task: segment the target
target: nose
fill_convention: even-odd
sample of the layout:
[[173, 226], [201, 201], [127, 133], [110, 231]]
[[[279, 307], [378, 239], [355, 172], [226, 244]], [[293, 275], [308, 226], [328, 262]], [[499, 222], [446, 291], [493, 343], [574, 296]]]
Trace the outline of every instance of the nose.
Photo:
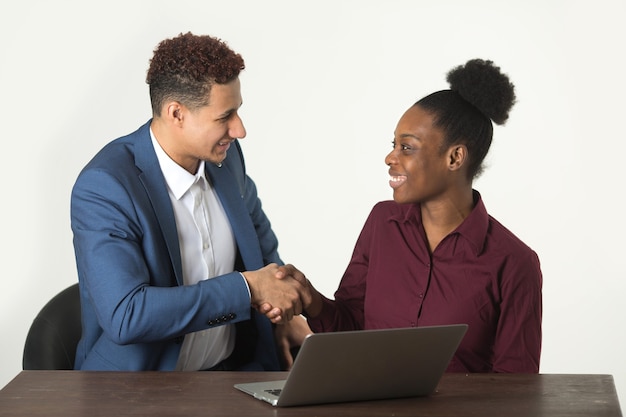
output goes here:
[[229, 127], [229, 135], [233, 138], [237, 138], [241, 139], [245, 138], [246, 134], [246, 130], [243, 124], [241, 117], [236, 113], [232, 119], [231, 118], [231, 123]]
[[397, 159], [395, 154], [395, 150], [394, 148], [385, 158], [385, 163], [387, 166], [391, 166], [391, 165], [396, 163], [397, 161]]

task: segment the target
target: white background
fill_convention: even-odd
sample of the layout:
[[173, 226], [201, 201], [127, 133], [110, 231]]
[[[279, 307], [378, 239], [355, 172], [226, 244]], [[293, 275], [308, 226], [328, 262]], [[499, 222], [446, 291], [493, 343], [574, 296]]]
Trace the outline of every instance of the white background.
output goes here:
[[264, 206], [279, 237], [283, 259], [300, 267], [324, 294], [332, 295], [346, 266], [359, 231], [374, 202], [391, 198], [384, 161], [398, 118], [417, 98], [446, 87], [445, 72], [471, 58], [491, 59], [509, 75], [517, 88], [518, 101], [506, 126], [497, 128], [484, 175], [475, 183], [491, 213], [540, 254], [544, 279], [544, 338], [541, 373], [613, 373], [622, 403], [626, 398], [625, 285], [624, 159], [626, 152], [624, 127], [626, 58], [624, 51], [626, 8], [624, 0], [426, 1], [413, 0], [219, 1], [2, 1], [0, 11], [0, 85], [2, 230], [2, 290], [0, 294], [0, 388], [21, 370], [23, 342], [33, 317], [52, 296], [77, 280], [69, 221], [69, 192], [80, 169], [105, 143], [138, 127], [151, 116], [145, 76], [151, 54], [158, 41], [187, 31], [218, 36], [243, 55], [247, 68], [242, 76], [243, 118], [249, 134], [243, 142], [249, 173], [256, 180]]

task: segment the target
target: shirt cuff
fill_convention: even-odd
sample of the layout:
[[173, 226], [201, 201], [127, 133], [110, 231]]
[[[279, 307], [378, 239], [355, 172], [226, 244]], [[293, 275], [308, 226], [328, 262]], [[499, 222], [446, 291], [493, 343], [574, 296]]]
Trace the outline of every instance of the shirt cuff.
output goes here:
[[247, 281], [244, 276], [243, 273], [239, 272], [240, 275], [248, 291], [248, 297], [251, 303], [251, 294], [250, 289], [248, 285]]

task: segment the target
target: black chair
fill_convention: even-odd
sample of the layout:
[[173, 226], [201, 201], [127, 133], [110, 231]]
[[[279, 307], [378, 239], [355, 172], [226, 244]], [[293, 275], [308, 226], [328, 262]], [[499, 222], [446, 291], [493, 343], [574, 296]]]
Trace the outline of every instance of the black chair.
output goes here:
[[34, 320], [29, 330], [26, 340], [23, 355], [23, 370], [65, 370], [74, 368], [75, 355], [76, 347], [81, 336], [81, 313], [78, 284], [74, 284], [53, 297], [41, 310]]

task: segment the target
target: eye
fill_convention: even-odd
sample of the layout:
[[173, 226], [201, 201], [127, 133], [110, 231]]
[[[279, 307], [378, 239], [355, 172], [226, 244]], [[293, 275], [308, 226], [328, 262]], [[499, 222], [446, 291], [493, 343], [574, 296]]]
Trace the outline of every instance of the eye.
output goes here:
[[410, 151], [414, 149], [410, 146], [406, 144], [402, 143], [398, 144], [394, 139], [391, 143], [392, 143], [392, 148], [395, 149], [397, 145], [398, 146], [399, 146], [401, 151]]
[[230, 112], [223, 115], [217, 119], [218, 122], [223, 123], [228, 122], [233, 117], [234, 113], [235, 112]]

